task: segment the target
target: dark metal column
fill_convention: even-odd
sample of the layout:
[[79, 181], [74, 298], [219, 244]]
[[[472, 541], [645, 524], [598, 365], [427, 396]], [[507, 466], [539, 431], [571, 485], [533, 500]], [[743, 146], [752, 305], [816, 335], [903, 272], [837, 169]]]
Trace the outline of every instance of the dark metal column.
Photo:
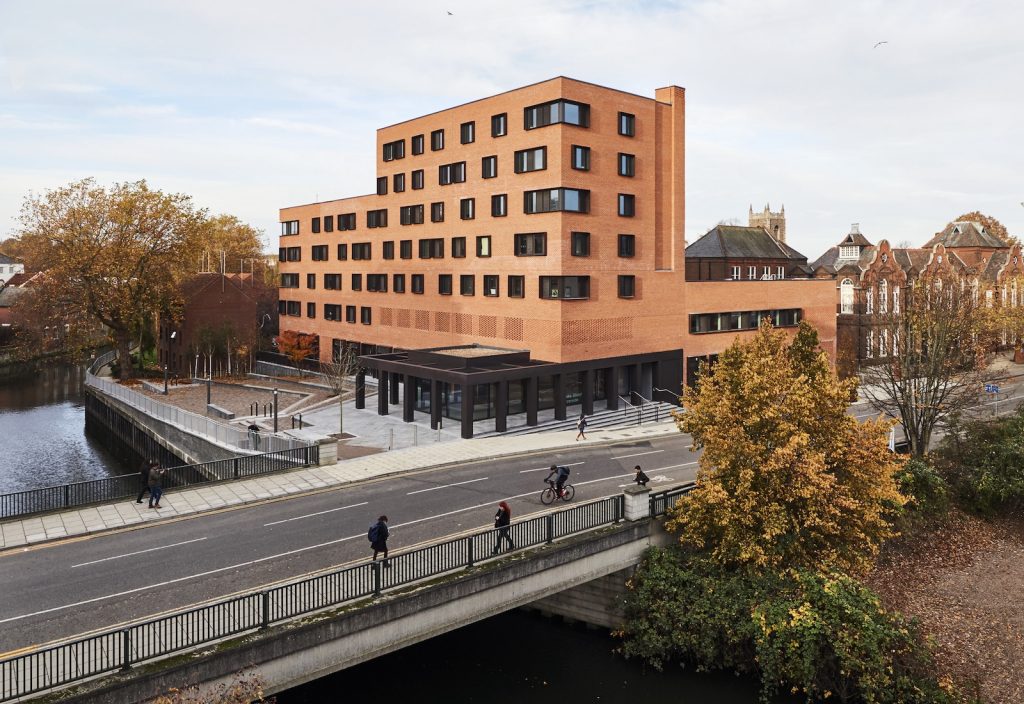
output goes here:
[[366, 375], [364, 370], [360, 368], [355, 377], [355, 409], [365, 409], [365, 379]]
[[537, 376], [532, 376], [527, 379], [527, 395], [526, 400], [527, 426], [534, 426], [538, 425], [539, 388], [539, 380]]
[[495, 431], [504, 433], [507, 429], [508, 392], [509, 388], [508, 381], [499, 381], [496, 386], [497, 388], [497, 393], [495, 401]]
[[436, 379], [431, 381], [430, 411], [431, 417], [431, 429], [436, 430], [441, 425], [442, 409], [441, 397], [442, 391], [442, 383]]
[[461, 438], [470, 440], [473, 436], [473, 405], [475, 385], [463, 383], [461, 387], [462, 394], [461, 399]]
[[567, 415], [566, 408], [565, 379], [565, 375], [560, 373], [553, 375], [554, 415], [555, 420], [565, 420]]
[[388, 382], [390, 374], [386, 372], [381, 372], [378, 381], [378, 415], [388, 415], [388, 396], [389, 398]]
[[618, 389], [619, 367], [614, 366], [605, 369], [605, 384], [607, 400], [607, 408], [610, 410], [617, 410], [619, 406]]
[[414, 422], [417, 379], [408, 375], [405, 375], [403, 399], [403, 422]]
[[583, 414], [591, 416], [594, 412], [594, 383], [595, 377], [593, 369], [588, 369], [583, 372], [582, 410]]
[[389, 384], [390, 396], [389, 400], [392, 405], [398, 405], [399, 401], [399, 383], [401, 375], [397, 373], [389, 373]]

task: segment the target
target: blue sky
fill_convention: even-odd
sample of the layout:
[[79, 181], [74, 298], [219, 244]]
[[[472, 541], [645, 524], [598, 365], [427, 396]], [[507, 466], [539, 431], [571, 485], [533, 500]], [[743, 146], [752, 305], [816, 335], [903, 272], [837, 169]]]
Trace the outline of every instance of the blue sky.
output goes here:
[[748, 205], [785, 204], [790, 243], [813, 260], [858, 222], [867, 237], [921, 245], [955, 215], [980, 208], [1024, 237], [1024, 4], [1013, 2], [853, 2], [722, 0], [619, 2], [522, 0], [512, 3], [459, 0], [405, 2], [152, 0], [143, 3], [66, 0], [0, 0], [0, 239], [13, 235], [24, 196], [91, 175], [106, 183], [144, 178], [157, 188], [191, 194], [199, 206], [236, 215], [266, 231], [268, 249], [277, 248], [277, 207], [372, 191], [375, 128], [561, 74], [653, 97], [654, 88], [675, 83], [687, 89], [687, 237], [691, 241], [723, 219], [745, 222]]

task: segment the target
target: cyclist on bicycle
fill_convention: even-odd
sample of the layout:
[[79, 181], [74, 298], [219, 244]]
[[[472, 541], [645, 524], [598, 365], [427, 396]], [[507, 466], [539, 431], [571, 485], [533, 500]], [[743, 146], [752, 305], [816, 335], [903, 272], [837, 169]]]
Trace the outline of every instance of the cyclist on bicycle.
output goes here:
[[[554, 485], [558, 498], [562, 498], [563, 492], [563, 488], [570, 474], [570, 469], [565, 466], [560, 466], [552, 464], [550, 468], [550, 472], [545, 481], [550, 485]], [[557, 475], [557, 481], [553, 483], [551, 477]]]

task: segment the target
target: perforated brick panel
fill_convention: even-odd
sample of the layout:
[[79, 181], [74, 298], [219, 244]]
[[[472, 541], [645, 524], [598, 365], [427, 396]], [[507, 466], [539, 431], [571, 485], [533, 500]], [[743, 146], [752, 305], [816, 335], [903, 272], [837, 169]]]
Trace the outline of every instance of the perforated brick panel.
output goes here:
[[421, 330], [430, 330], [430, 316], [429, 311], [416, 310], [415, 319], [415, 328]]
[[504, 333], [503, 337], [508, 340], [521, 341], [523, 340], [523, 334], [524, 324], [522, 318], [512, 318], [506, 317], [504, 320]]
[[455, 333], [470, 335], [473, 333], [473, 316], [469, 314], [459, 313], [454, 314], [455, 321]]
[[380, 309], [381, 315], [381, 324], [385, 326], [393, 326], [394, 309], [389, 307], [383, 307]]
[[446, 312], [435, 312], [434, 317], [434, 330], [441, 332], [451, 332], [451, 327], [450, 314]]
[[479, 335], [482, 337], [495, 338], [497, 335], [497, 316], [478, 316], [478, 325]]
[[606, 342], [626, 340], [632, 338], [632, 318], [621, 317], [617, 318], [591, 319], [587, 320], [566, 320], [561, 323], [561, 339], [563, 345], [575, 345], [598, 342]]
[[398, 309], [397, 314], [397, 326], [403, 328], [410, 328], [410, 311], [407, 309]]

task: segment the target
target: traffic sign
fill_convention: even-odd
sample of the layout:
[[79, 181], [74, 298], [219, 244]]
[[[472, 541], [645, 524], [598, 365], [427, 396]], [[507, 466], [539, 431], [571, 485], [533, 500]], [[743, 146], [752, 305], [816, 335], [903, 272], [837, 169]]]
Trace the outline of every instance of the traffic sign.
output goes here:
[[998, 394], [1000, 391], [1000, 387], [996, 384], [985, 383], [985, 391], [988, 393]]

